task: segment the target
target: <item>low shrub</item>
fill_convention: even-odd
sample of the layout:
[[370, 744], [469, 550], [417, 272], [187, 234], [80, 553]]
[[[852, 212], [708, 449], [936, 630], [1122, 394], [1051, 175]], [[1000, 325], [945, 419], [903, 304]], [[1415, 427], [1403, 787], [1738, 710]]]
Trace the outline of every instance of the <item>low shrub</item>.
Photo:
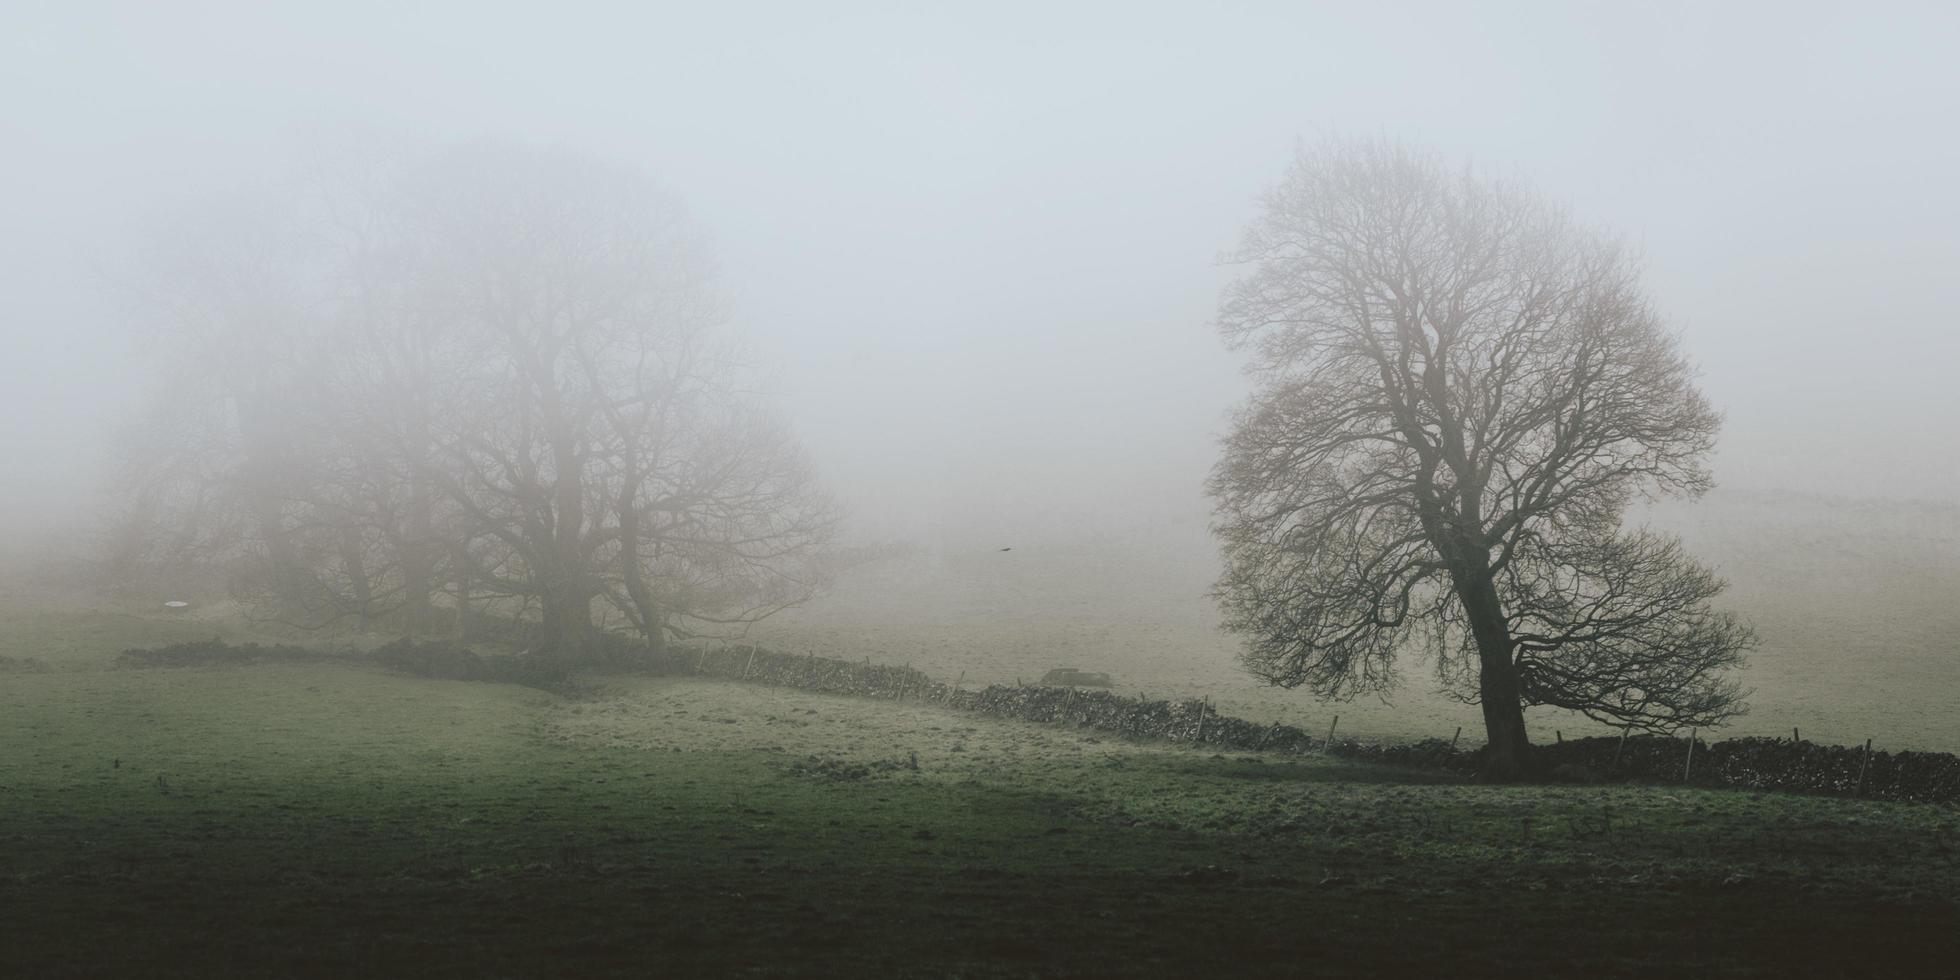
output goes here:
[[50, 670], [50, 666], [38, 658], [30, 657], [13, 657], [0, 655], [0, 674], [40, 673]]
[[292, 645], [228, 644], [217, 638], [206, 641], [194, 641], [150, 649], [128, 649], [118, 655], [116, 666], [128, 669], [231, 665], [240, 665], [278, 661], [291, 662], [315, 662], [332, 659], [334, 655]]
[[488, 680], [489, 671], [483, 658], [471, 650], [441, 640], [421, 641], [401, 639], [374, 649], [369, 655], [375, 662], [391, 669], [424, 677], [458, 680]]
[[1063, 667], [1048, 671], [1041, 680], [1042, 685], [1053, 686], [1092, 687], [1109, 688], [1114, 686], [1114, 681], [1109, 673], [1085, 671], [1067, 667]]
[[515, 684], [552, 690], [561, 688], [573, 668], [547, 651], [529, 651], [515, 655], [484, 655], [447, 640], [420, 641], [400, 639], [375, 649], [368, 655], [372, 661], [390, 669], [428, 678]]

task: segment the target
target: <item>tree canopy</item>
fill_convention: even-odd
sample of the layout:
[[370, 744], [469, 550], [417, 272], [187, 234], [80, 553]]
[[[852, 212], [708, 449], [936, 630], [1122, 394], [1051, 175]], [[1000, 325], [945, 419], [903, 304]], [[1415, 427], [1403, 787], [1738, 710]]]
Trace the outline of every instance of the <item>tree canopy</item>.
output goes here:
[[1725, 584], [1664, 535], [1623, 526], [1627, 507], [1638, 495], [1699, 494], [1712, 484], [1705, 463], [1721, 419], [1696, 388], [1693, 369], [1647, 298], [1627, 249], [1518, 186], [1386, 141], [1336, 142], [1302, 150], [1232, 257], [1249, 268], [1222, 301], [1218, 323], [1229, 346], [1246, 352], [1256, 392], [1237, 415], [1210, 482], [1226, 569], [1217, 589], [1227, 628], [1244, 637], [1243, 663], [1259, 678], [1337, 699], [1388, 691], [1400, 681], [1403, 655], [1426, 652], [1446, 690], [1482, 706], [1489, 742], [1487, 769], [1503, 777], [1525, 772], [1529, 757], [1522, 708], [1541, 704], [1571, 709], [1608, 723], [1652, 731], [1717, 724], [1742, 710], [1742, 694], [1730, 674], [1754, 639], [1749, 629], [1709, 604]]

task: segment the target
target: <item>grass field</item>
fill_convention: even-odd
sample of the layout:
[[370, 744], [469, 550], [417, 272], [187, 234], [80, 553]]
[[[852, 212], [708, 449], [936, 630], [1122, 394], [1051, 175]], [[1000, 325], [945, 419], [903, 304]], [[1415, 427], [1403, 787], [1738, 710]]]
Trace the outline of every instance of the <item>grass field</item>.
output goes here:
[[109, 669], [128, 636], [209, 626], [74, 609], [34, 618], [11, 610], [5, 654], [42, 656], [48, 669], [0, 677], [0, 977], [95, 976], [1285, 975], [1740, 976], [1949, 976], [1960, 961], [1960, 879], [1951, 809], [1668, 788], [1490, 787], [1318, 758], [1211, 754], [894, 703], [696, 679], [588, 676], [575, 697], [504, 685], [421, 680], [338, 664], [139, 670]]
[[[984, 546], [876, 563], [852, 570], [830, 594], [757, 627], [760, 642], [833, 656], [913, 663], [939, 677], [985, 683], [1038, 679], [1047, 669], [1065, 665], [1113, 674], [1122, 692], [1209, 698], [1226, 714], [1323, 730], [1338, 713], [1342, 732], [1376, 739], [1449, 738], [1460, 724], [1467, 740], [1482, 733], [1478, 710], [1440, 695], [1419, 657], [1404, 663], [1404, 687], [1387, 704], [1371, 699], [1330, 706], [1301, 693], [1262, 686], [1238, 668], [1235, 638], [1218, 632], [1216, 607], [1206, 595], [1218, 573], [1214, 546], [1201, 525], [1194, 523], [1147, 535], [1059, 545], [1006, 541], [1012, 552]], [[1646, 515], [1732, 581], [1721, 603], [1754, 625], [1762, 640], [1741, 680], [1755, 690], [1750, 713], [1716, 734], [1788, 737], [1794, 726], [1813, 742], [1960, 752], [1960, 714], [1951, 709], [1960, 671], [1960, 507], [1718, 492], [1698, 504], [1669, 503]], [[1535, 741], [1606, 732], [1572, 713], [1537, 708], [1526, 714]]]

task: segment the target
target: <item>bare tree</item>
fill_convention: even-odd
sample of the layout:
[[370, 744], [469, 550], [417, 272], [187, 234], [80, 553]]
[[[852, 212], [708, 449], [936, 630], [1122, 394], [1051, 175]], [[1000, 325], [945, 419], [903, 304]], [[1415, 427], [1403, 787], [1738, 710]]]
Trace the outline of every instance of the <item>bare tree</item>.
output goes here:
[[[371, 626], [384, 619], [408, 634], [437, 626], [445, 581], [459, 621], [476, 599], [539, 617], [544, 644], [571, 658], [584, 653], [594, 632], [594, 602], [609, 602], [650, 642], [741, 626], [813, 594], [835, 515], [798, 446], [745, 389], [746, 372], [716, 336], [725, 316], [700, 234], [678, 205], [637, 176], [561, 152], [481, 143], [455, 148], [356, 182], [309, 187], [304, 206], [278, 225], [280, 239], [306, 242], [303, 292], [252, 262], [219, 263], [223, 276], [180, 280], [192, 303], [175, 321], [175, 336], [201, 341], [168, 390], [219, 393], [163, 402], [171, 436], [142, 457], [150, 474], [129, 525], [159, 538], [205, 508], [222, 515], [184, 546], [201, 557], [253, 562], [239, 590], [293, 624]], [[224, 288], [236, 282], [264, 302], [241, 304]]]
[[1244, 636], [1243, 663], [1260, 678], [1337, 699], [1387, 691], [1398, 682], [1398, 654], [1427, 649], [1447, 690], [1482, 707], [1488, 738], [1484, 769], [1493, 778], [1516, 778], [1530, 769], [1523, 707], [1550, 704], [1618, 725], [1650, 730], [1714, 725], [1742, 711], [1741, 692], [1728, 674], [1754, 640], [1750, 630], [1708, 605], [1724, 584], [1662, 536], [1621, 528], [1625, 507], [1635, 494], [1701, 494], [1711, 483], [1703, 463], [1721, 421], [1695, 387], [1692, 369], [1640, 290], [1636, 267], [1621, 247], [1520, 189], [1391, 143], [1355, 141], [1302, 151], [1234, 256], [1252, 270], [1229, 289], [1218, 320], [1229, 346], [1249, 352], [1256, 394], [1239, 413], [1211, 481], [1226, 568], [1217, 590], [1227, 628]]
[[820, 580], [809, 572], [829, 538], [835, 515], [799, 450], [741, 388], [742, 369], [714, 340], [725, 315], [699, 233], [679, 205], [637, 176], [565, 154], [514, 147], [476, 146], [440, 158], [411, 188], [409, 220], [424, 248], [422, 315], [436, 322], [452, 375], [438, 383], [435, 437], [438, 458], [428, 472], [464, 541], [451, 545], [473, 582], [537, 605], [549, 643], [569, 657], [582, 650], [593, 629], [593, 602], [608, 601], [652, 644], [691, 630], [685, 623], [738, 625], [808, 597]]

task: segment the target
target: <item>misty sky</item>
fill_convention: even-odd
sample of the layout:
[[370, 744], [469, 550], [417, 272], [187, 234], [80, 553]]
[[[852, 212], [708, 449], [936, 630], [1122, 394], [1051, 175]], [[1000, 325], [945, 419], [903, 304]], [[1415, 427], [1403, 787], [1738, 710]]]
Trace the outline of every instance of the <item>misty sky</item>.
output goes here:
[[1203, 526], [1200, 484], [1242, 383], [1210, 324], [1229, 248], [1299, 141], [1325, 133], [1385, 134], [1526, 178], [1585, 218], [1626, 234], [1647, 255], [1650, 287], [1729, 417], [1716, 467], [1724, 486], [1960, 501], [1960, 324], [1960, 18], [1950, 5], [1652, 4], [1415, 5], [1407, 4], [659, 5], [38, 3], [13, 1], [0, 14], [0, 324], [0, 437], [8, 527], [33, 528], [73, 516], [102, 467], [103, 434], [136, 405], [146, 348], [114, 283], [144, 227], [199, 197], [293, 173], [320, 144], [501, 136], [562, 144], [644, 169], [685, 202], [714, 237], [738, 326], [780, 384], [778, 399], [868, 536], [948, 535], [1021, 544], [1074, 526], [1125, 534], [1147, 525]]

